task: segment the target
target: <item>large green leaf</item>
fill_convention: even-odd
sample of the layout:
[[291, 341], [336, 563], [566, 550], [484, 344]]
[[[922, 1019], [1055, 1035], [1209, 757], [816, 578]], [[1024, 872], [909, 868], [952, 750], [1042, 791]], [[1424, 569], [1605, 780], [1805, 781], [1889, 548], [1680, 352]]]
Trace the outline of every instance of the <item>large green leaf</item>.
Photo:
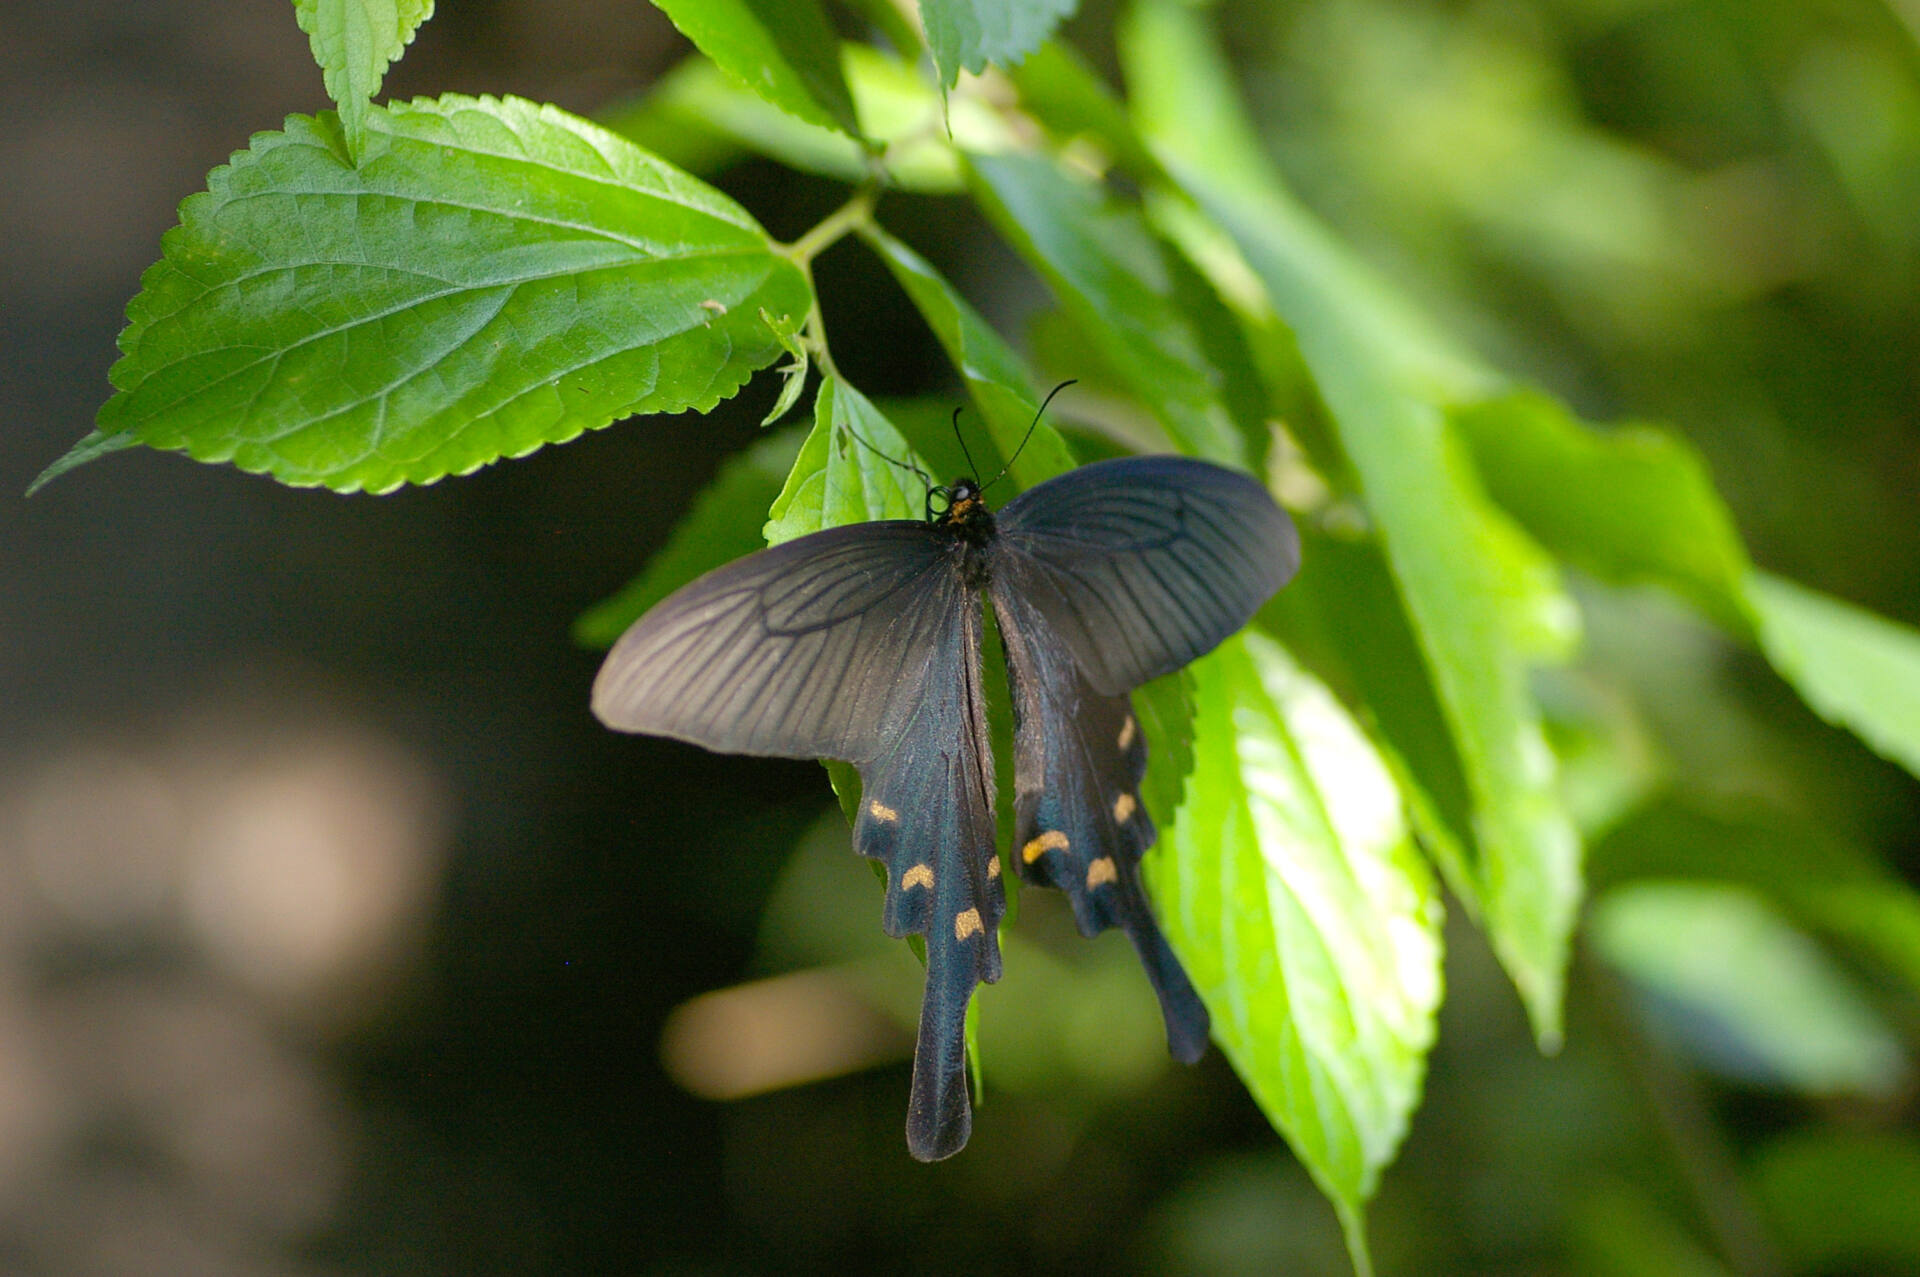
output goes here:
[[1011, 154], [968, 156], [975, 195], [1005, 236], [1044, 275], [1081, 331], [1100, 351], [1108, 368], [1152, 411], [1174, 441], [1187, 453], [1230, 465], [1246, 465], [1244, 442], [1224, 400], [1225, 380], [1208, 359], [1206, 341], [1181, 304], [1180, 281], [1163, 245], [1152, 233], [1139, 211], [1108, 198], [1100, 186], [1076, 177], [1046, 156]]
[[1472, 801], [1473, 827], [1451, 831], [1472, 851], [1472, 880], [1453, 884], [1476, 907], [1544, 1042], [1557, 1041], [1568, 943], [1580, 893], [1578, 837], [1560, 801], [1528, 674], [1531, 661], [1565, 651], [1575, 614], [1558, 589], [1550, 562], [1487, 501], [1442, 409], [1486, 394], [1498, 383], [1394, 302], [1391, 295], [1291, 199], [1230, 92], [1233, 79], [1192, 12], [1169, 2], [1136, 5], [1121, 43], [1141, 131], [1166, 169], [1231, 235], [1295, 335], [1355, 470], [1453, 737]]
[[1360, 731], [1325, 688], [1303, 673], [1273, 641], [1251, 633], [1193, 664], [1196, 755], [1183, 804], [1163, 850], [1146, 858], [1148, 876], [1164, 926], [1214, 1016], [1214, 1035], [1261, 1106], [1339, 1210], [1358, 1260], [1365, 1257], [1359, 1211], [1398, 1148], [1420, 1094], [1440, 996], [1440, 900], [1412, 844], [1391, 777]]
[[962, 68], [977, 74], [991, 62], [1005, 65], [1019, 62], [1049, 36], [1062, 19], [1076, 10], [1079, 0], [920, 0], [921, 17], [944, 84], [953, 87]]
[[400, 58], [416, 31], [433, 13], [434, 0], [293, 0], [299, 27], [308, 34], [314, 58], [322, 69], [327, 94], [338, 105], [341, 121], [357, 150], [363, 136], [369, 101], [378, 91], [388, 67]]
[[811, 124], [836, 128], [858, 137], [860, 129], [851, 95], [842, 73], [838, 39], [818, 0], [654, 0], [679, 30], [728, 75], [780, 109]]
[[745, 212], [725, 197], [613, 135], [556, 109], [518, 101], [453, 97], [373, 110], [359, 167], [346, 163], [330, 118], [292, 117], [285, 132], [263, 134], [210, 179], [210, 191], [190, 198], [133, 303], [98, 430], [300, 484], [381, 491], [472, 470], [635, 414], [712, 408], [782, 349], [761, 312], [798, 319], [810, 308], [806, 279]]
[[1048, 422], [1033, 423], [1039, 405], [1033, 395], [1031, 379], [1018, 356], [926, 260], [875, 226], [864, 232], [864, 238], [890, 269], [936, 336], [984, 417], [1001, 458], [1017, 455], [1009, 473], [1022, 489], [1072, 468], [1073, 458], [1056, 430]]
[[704, 573], [764, 547], [765, 513], [779, 496], [801, 448], [806, 432], [787, 426], [728, 459], [640, 574], [619, 592], [580, 616], [572, 627], [575, 640], [585, 646], [607, 648], [631, 624], [661, 599]]

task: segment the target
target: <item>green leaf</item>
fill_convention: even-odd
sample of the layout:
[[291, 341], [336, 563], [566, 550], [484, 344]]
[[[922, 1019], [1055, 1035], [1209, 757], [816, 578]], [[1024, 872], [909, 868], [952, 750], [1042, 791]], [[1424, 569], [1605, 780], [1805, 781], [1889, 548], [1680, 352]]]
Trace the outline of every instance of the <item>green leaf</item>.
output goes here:
[[298, 27], [308, 34], [314, 58], [322, 69], [326, 92], [337, 105], [348, 138], [357, 153], [363, 141], [369, 101], [378, 92], [388, 67], [399, 59], [416, 31], [433, 13], [435, 0], [293, 0]]
[[1048, 41], [1010, 74], [1020, 93], [1022, 106], [1060, 143], [1094, 141], [1132, 174], [1157, 172], [1157, 164], [1141, 144], [1118, 96], [1088, 65], [1077, 50], [1061, 41]]
[[838, 38], [817, 0], [654, 0], [677, 28], [728, 75], [783, 111], [814, 125], [833, 127], [857, 138], [860, 128], [849, 89], [842, 74]]
[[925, 464], [895, 428], [860, 392], [835, 376], [824, 377], [817, 392], [813, 425], [765, 524], [765, 542], [775, 545], [822, 529], [877, 519], [923, 519], [926, 488], [915, 474], [880, 457], [880, 453], [925, 470]]
[[1907, 1062], [1898, 1042], [1856, 986], [1820, 948], [1749, 890], [1718, 884], [1647, 881], [1615, 889], [1596, 901], [1589, 924], [1597, 951], [1649, 997], [1648, 1011], [1656, 1025], [1681, 1041], [1702, 1062], [1733, 1078], [1783, 1086], [1814, 1095], [1857, 1094], [1886, 1099], [1907, 1075]]
[[1748, 596], [1759, 622], [1759, 643], [1771, 662], [1822, 717], [1853, 732], [1882, 755], [1920, 776], [1920, 632], [1772, 575], [1756, 571], [1747, 576]]
[[[809, 124], [783, 111], [738, 84], [703, 57], [690, 57], [661, 79], [647, 95], [606, 115], [610, 128], [686, 167], [713, 173], [744, 151], [763, 155], [800, 170], [853, 184], [878, 179], [890, 187], [924, 193], [952, 193], [963, 189], [958, 156], [943, 120], [941, 99], [913, 68], [864, 45], [845, 45], [842, 50], [843, 64], [864, 134], [885, 149], [877, 160], [861, 143], [835, 129]], [[1006, 144], [1006, 125], [984, 103], [966, 97], [952, 103], [950, 125], [954, 136], [979, 149], [999, 149]]]
[[1738, 636], [1754, 640], [1776, 668], [1823, 717], [1853, 731], [1880, 754], [1920, 775], [1920, 632], [1751, 568], [1732, 520], [1695, 451], [1674, 435], [1639, 425], [1603, 434], [1584, 426], [1553, 400], [1529, 392], [1456, 409], [1452, 420], [1473, 451], [1476, 467], [1496, 500], [1552, 551], [1609, 583], [1665, 585]]
[[1904, 1133], [1836, 1129], [1828, 1127], [1797, 1130], [1771, 1143], [1758, 1157], [1753, 1176], [1755, 1191], [1778, 1238], [1794, 1261], [1794, 1271], [1811, 1273], [1911, 1272], [1920, 1267], [1920, 1143]]
[[1764, 894], [1800, 924], [1860, 958], [1875, 972], [1904, 986], [1909, 1002], [1920, 1006], [1920, 894], [1892, 873], [1872, 854], [1837, 831], [1759, 798], [1749, 798], [1723, 810], [1724, 803], [1707, 810], [1677, 795], [1647, 806], [1600, 839], [1592, 849], [1590, 877], [1596, 893], [1619, 883], [1647, 879], [1697, 879], [1739, 884]]
[[1165, 250], [1137, 210], [1110, 200], [1099, 186], [1075, 177], [1048, 158], [1031, 155], [969, 155], [975, 196], [1006, 238], [1044, 275], [1070, 316], [1133, 394], [1150, 407], [1175, 442], [1189, 454], [1244, 468], [1247, 463], [1243, 442], [1223, 399], [1224, 380], [1208, 359], [1205, 341], [1180, 305], [1179, 284]]
[[272, 475], [289, 484], [375, 492], [473, 470], [635, 414], [710, 409], [781, 351], [762, 314], [803, 316], [810, 307], [806, 278], [732, 201], [607, 132], [558, 110], [515, 100], [449, 98], [373, 110], [360, 166], [348, 166], [328, 132], [329, 118], [292, 117], [285, 132], [262, 134], [189, 201], [130, 310], [99, 431]]
[[1737, 635], [1751, 630], [1742, 593], [1748, 558], [1729, 513], [1715, 490], [1702, 458], [1679, 437], [1649, 426], [1633, 425], [1602, 433], [1585, 426], [1553, 398], [1525, 391], [1463, 407], [1452, 415], [1490, 495], [1550, 551], [1601, 579], [1616, 584], [1658, 584], [1670, 588]]
[[1472, 882], [1453, 884], [1474, 903], [1497, 953], [1520, 990], [1542, 1043], [1558, 1041], [1568, 944], [1580, 894], [1578, 836], [1557, 794], [1553, 766], [1528, 678], [1531, 661], [1565, 653], [1576, 616], [1557, 586], [1551, 562], [1485, 499], [1459, 440], [1448, 431], [1444, 406], [1484, 396], [1494, 382], [1413, 318], [1291, 199], [1230, 94], [1233, 78], [1192, 13], [1172, 3], [1137, 5], [1121, 43], [1141, 130], [1168, 171], [1232, 237], [1295, 335], [1356, 473], [1464, 769], [1473, 811], [1471, 828], [1458, 831], [1472, 855]]
[[806, 436], [797, 426], [781, 429], [728, 459], [640, 574], [619, 592], [580, 616], [573, 625], [573, 638], [583, 646], [605, 648], [657, 602], [704, 573], [764, 547], [765, 513], [778, 497]]
[[783, 378], [781, 390], [768, 414], [761, 422], [762, 426], [771, 425], [786, 415], [798, 400], [805, 387], [810, 367], [809, 353], [801, 338], [801, 319], [788, 315], [773, 315], [763, 308], [760, 314], [775, 338], [790, 357], [790, 362], [776, 369]]
[[1002, 459], [1018, 453], [1009, 473], [1022, 489], [1074, 468], [1072, 455], [1050, 422], [1033, 425], [1039, 404], [1032, 392], [1032, 379], [1017, 355], [931, 265], [905, 245], [876, 226], [863, 230], [863, 238], [887, 265], [937, 337], [982, 414]]
[[48, 466], [30, 483], [25, 495], [31, 497], [46, 485], [67, 472], [102, 456], [138, 445], [139, 441], [129, 436], [104, 434], [94, 431], [86, 435], [57, 460]]
[[1214, 1035], [1260, 1105], [1338, 1209], [1358, 1257], [1365, 1255], [1359, 1213], [1400, 1144], [1421, 1090], [1440, 994], [1440, 903], [1434, 884], [1414, 850], [1388, 770], [1338, 703], [1271, 641], [1250, 633], [1194, 664], [1194, 765], [1184, 802], [1163, 851], [1147, 858], [1148, 876], [1163, 924], [1214, 1016]]
[[1060, 22], [1077, 8], [1078, 0], [919, 0], [922, 19], [944, 86], [953, 87], [962, 68], [978, 75], [990, 63], [1005, 65], [1019, 62], [1048, 38]]
[[1136, 689], [1132, 697], [1133, 709], [1148, 748], [1148, 769], [1139, 791], [1157, 828], [1171, 828], [1177, 816], [1193, 766], [1193, 683], [1191, 675], [1183, 669]]

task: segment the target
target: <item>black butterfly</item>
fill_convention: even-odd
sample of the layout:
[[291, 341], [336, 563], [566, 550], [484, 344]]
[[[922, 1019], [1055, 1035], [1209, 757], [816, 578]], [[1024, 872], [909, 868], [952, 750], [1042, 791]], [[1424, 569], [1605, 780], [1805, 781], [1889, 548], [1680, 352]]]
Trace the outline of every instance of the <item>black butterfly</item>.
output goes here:
[[859, 769], [864, 790], [853, 845], [888, 868], [883, 926], [890, 935], [924, 934], [928, 967], [906, 1129], [912, 1155], [930, 1161], [958, 1152], [970, 1133], [963, 1026], [974, 987], [1002, 973], [996, 930], [1005, 906], [995, 837], [993, 764], [981, 689], [981, 593], [991, 599], [1005, 648], [1015, 717], [1016, 868], [1025, 879], [1065, 889], [1083, 934], [1119, 925], [1137, 948], [1163, 1008], [1171, 1054], [1190, 1063], [1206, 1050], [1209, 1016], [1153, 919], [1138, 879], [1139, 860], [1156, 836], [1138, 793], [1147, 747], [1130, 707], [1129, 690], [1184, 666], [1238, 630], [1298, 567], [1298, 538], [1287, 516], [1252, 478], [1201, 461], [1162, 456], [1105, 461], [1065, 473], [1018, 496], [995, 518], [970, 477], [929, 494], [927, 521], [878, 521], [827, 529], [748, 556], [702, 576], [652, 608], [615, 645], [594, 683], [593, 710], [610, 728], [674, 737], [728, 753], [845, 759]]

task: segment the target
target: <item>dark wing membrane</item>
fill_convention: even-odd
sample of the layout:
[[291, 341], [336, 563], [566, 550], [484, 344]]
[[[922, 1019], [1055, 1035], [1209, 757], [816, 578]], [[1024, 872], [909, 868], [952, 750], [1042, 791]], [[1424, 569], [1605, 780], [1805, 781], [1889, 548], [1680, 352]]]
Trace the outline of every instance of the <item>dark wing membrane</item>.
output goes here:
[[929, 669], [911, 690], [915, 698], [887, 751], [862, 768], [862, 800], [854, 834], [855, 850], [887, 865], [886, 930], [895, 937], [917, 932], [925, 937], [927, 968], [907, 1125], [909, 1150], [920, 1160], [936, 1160], [960, 1151], [970, 1132], [964, 1033], [966, 1009], [977, 983], [997, 981], [1002, 970], [996, 931], [1005, 910], [1000, 861], [994, 851], [993, 764], [980, 687], [980, 602], [971, 594], [949, 611]]
[[699, 578], [654, 606], [617, 641], [595, 680], [592, 704], [600, 719], [614, 729], [675, 737], [722, 752], [801, 757], [835, 757], [863, 765], [888, 741], [926, 676], [940, 635], [958, 609], [963, 587], [944, 546], [922, 522], [882, 521], [833, 528], [754, 553]]
[[1000, 978], [997, 929], [1005, 909], [999, 861], [994, 852], [993, 765], [980, 688], [980, 602], [955, 566], [952, 547], [921, 522], [876, 522], [828, 530], [748, 556], [702, 577], [655, 606], [618, 641], [596, 680], [592, 705], [603, 721], [616, 729], [671, 736], [727, 752], [846, 758], [861, 770], [863, 797], [854, 837], [856, 850], [888, 866], [885, 926], [891, 935], [921, 934], [926, 938], [927, 976], [907, 1125], [909, 1149], [923, 1161], [949, 1156], [966, 1143], [970, 1130], [964, 1035], [965, 1012], [976, 984]]
[[1260, 605], [1291, 578], [1299, 563], [1299, 539], [1289, 519], [1262, 486], [1244, 474], [1192, 459], [1168, 456], [1129, 458], [1087, 465], [1039, 485], [1016, 498], [997, 517], [999, 534], [990, 551], [995, 582], [1010, 571], [1020, 579], [1020, 589], [1067, 645], [1095, 691], [1114, 696], [1190, 663], [1239, 629]]
[[1015, 722], [1016, 808], [1014, 858], [1023, 878], [1066, 891], [1082, 934], [1091, 935], [1114, 925], [1123, 929], [1138, 951], [1161, 1004], [1172, 1055], [1190, 1063], [1205, 1051], [1210, 1017], [1153, 918], [1139, 879], [1140, 858], [1156, 839], [1156, 830], [1138, 795], [1148, 749], [1126, 694], [1104, 695], [1091, 688], [1068, 648], [1025, 594], [1024, 565], [1016, 563], [1012, 571], [993, 576], [992, 596], [1007, 656]]

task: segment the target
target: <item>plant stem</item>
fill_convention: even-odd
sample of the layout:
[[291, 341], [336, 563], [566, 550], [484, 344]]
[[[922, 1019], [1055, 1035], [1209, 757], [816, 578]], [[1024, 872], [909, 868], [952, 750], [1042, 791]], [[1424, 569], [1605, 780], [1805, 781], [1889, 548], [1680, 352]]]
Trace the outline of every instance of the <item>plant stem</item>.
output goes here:
[[872, 225], [871, 215], [877, 198], [876, 188], [869, 186], [860, 189], [844, 204], [792, 243], [779, 250], [803, 270], [812, 302], [803, 330], [802, 341], [826, 375], [837, 379], [839, 374], [832, 358], [813, 276], [812, 263], [817, 256], [850, 233]]
[[1588, 952], [1581, 952], [1574, 968], [1614, 1039], [1626, 1070], [1643, 1096], [1672, 1153], [1717, 1248], [1733, 1270], [1749, 1277], [1784, 1277], [1785, 1270], [1742, 1183], [1736, 1157], [1714, 1125], [1694, 1078], [1642, 1033], [1617, 979]]

